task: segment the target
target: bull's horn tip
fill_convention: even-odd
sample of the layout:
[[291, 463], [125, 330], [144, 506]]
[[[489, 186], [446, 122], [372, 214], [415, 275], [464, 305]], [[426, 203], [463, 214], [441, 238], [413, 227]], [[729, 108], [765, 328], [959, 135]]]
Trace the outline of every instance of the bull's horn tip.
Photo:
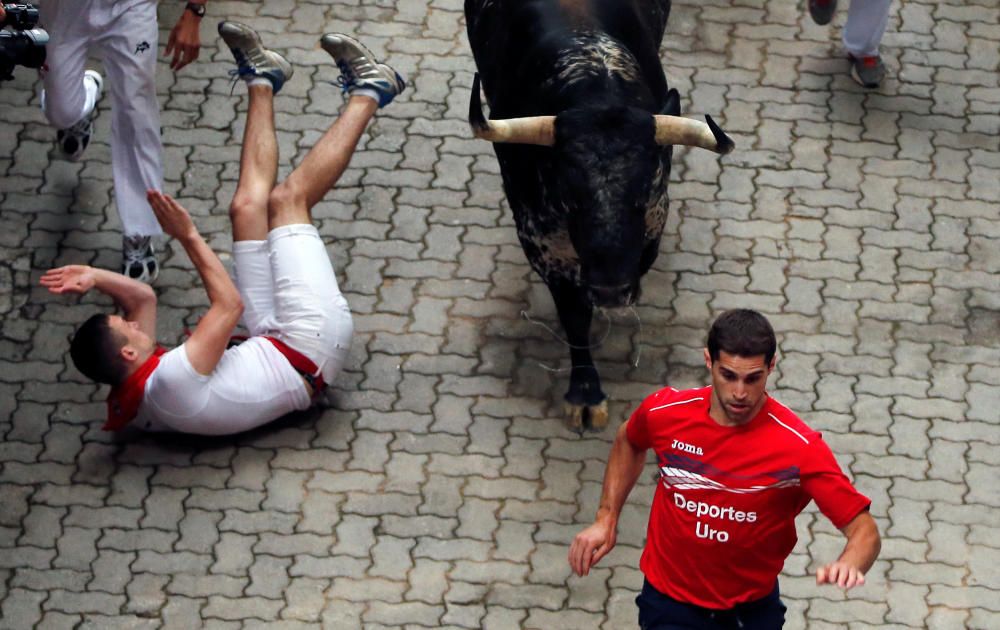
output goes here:
[[723, 155], [730, 153], [735, 147], [735, 143], [715, 122], [710, 115], [706, 114], [706, 121], [713, 135], [716, 142], [716, 152]]

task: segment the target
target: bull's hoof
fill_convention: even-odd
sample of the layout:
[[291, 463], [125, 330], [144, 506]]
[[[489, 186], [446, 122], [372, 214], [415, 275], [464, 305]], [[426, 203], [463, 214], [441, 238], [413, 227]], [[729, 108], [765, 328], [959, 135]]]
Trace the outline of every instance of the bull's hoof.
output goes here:
[[564, 406], [564, 412], [567, 417], [567, 424], [570, 429], [580, 433], [586, 430], [599, 431], [605, 429], [608, 423], [608, 410], [607, 399], [593, 405], [577, 404], [566, 402]]

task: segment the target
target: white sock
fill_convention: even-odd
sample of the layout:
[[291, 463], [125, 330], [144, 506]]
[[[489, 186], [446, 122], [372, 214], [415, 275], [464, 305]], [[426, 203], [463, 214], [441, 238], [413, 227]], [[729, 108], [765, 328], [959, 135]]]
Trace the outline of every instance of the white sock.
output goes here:
[[255, 76], [246, 81], [248, 86], [263, 85], [273, 88], [273, 84], [270, 79], [260, 76]]
[[356, 88], [349, 92], [349, 96], [364, 96], [374, 99], [378, 105], [380, 102], [380, 96], [378, 92], [374, 89], [370, 88]]

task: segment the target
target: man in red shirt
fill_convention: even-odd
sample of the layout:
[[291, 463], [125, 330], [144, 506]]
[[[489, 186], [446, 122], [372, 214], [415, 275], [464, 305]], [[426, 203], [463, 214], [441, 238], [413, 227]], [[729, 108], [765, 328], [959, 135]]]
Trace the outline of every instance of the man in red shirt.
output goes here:
[[618, 431], [607, 466], [600, 505], [595, 522], [575, 536], [569, 552], [570, 566], [582, 577], [614, 547], [620, 511], [645, 464], [647, 448], [655, 452], [661, 475], [650, 513], [646, 545], [639, 565], [647, 579], [637, 600], [640, 626], [645, 629], [774, 629], [783, 626], [785, 608], [779, 597], [777, 577], [796, 542], [794, 518], [812, 499], [848, 540], [838, 559], [817, 569], [817, 584], [834, 584], [846, 590], [862, 584], [881, 547], [876, 524], [868, 511], [871, 502], [848, 482], [821, 436], [765, 392], [766, 381], [775, 365], [776, 339], [770, 324], [760, 313], [744, 309], [724, 312], [712, 325], [704, 354], [713, 385], [685, 391], [665, 388], [648, 397]]

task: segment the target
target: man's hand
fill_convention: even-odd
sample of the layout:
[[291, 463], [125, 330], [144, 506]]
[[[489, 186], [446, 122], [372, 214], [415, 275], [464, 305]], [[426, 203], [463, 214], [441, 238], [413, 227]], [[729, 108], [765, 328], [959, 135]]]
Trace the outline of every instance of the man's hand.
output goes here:
[[837, 560], [817, 569], [816, 578], [817, 584], [834, 584], [845, 590], [865, 584], [865, 574], [872, 566], [879, 552], [881, 545], [876, 522], [866, 509], [859, 513], [846, 525], [841, 530], [847, 538], [845, 549]]
[[96, 285], [96, 276], [93, 268], [85, 265], [69, 265], [48, 270], [40, 279], [40, 284], [45, 287], [52, 293], [56, 294], [73, 293], [84, 295]]
[[616, 523], [608, 519], [599, 518], [593, 524], [576, 535], [571, 545], [568, 558], [569, 563], [573, 571], [579, 576], [586, 576], [595, 564], [612, 550], [616, 543]]
[[862, 586], [865, 582], [865, 577], [863, 572], [857, 567], [851, 565], [843, 561], [837, 561], [821, 567], [817, 569], [816, 578], [817, 585], [826, 584], [833, 584], [839, 586], [841, 589], [848, 590], [855, 586]]
[[175, 72], [197, 59], [200, 51], [200, 37], [199, 28], [201, 19], [189, 10], [184, 9], [178, 21], [171, 32], [164, 52], [165, 56], [173, 55], [170, 66]]
[[147, 190], [147, 198], [160, 225], [167, 234], [182, 242], [197, 236], [198, 232], [187, 210], [170, 196], [155, 190]]

